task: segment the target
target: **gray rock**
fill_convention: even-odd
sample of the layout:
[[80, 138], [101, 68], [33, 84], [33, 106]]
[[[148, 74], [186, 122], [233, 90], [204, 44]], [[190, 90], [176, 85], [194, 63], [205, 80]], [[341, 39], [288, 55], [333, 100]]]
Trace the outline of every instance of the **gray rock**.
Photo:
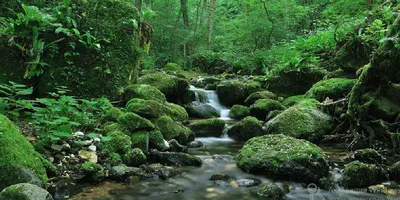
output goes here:
[[122, 180], [122, 181], [126, 180], [130, 177], [133, 176], [137, 176], [141, 178], [142, 179], [149, 177], [149, 174], [148, 174], [143, 170], [139, 168], [133, 167], [129, 167], [125, 165], [119, 165], [111, 168], [110, 173], [111, 178], [118, 180]]
[[187, 147], [180, 144], [179, 143], [177, 140], [173, 139], [168, 142], [168, 143], [170, 147], [169, 151], [170, 149], [170, 151], [179, 152], [187, 152], [188, 150], [188, 148]]
[[225, 174], [215, 173], [217, 174], [213, 174], [210, 179], [210, 180], [214, 180], [214, 181], [218, 180], [227, 181], [232, 179], [231, 176]]
[[175, 166], [196, 166], [201, 167], [202, 163], [201, 159], [195, 156], [188, 154], [184, 153], [170, 152], [161, 152], [154, 150], [150, 152], [151, 161], [152, 160], [154, 161], [152, 162], [160, 163], [164, 165]]
[[22, 200], [20, 199], [29, 200], [53, 200], [53, 198], [47, 191], [42, 188], [32, 184], [26, 183], [22, 183], [14, 185], [13, 185], [6, 188], [0, 193], [0, 200]]
[[193, 141], [188, 144], [188, 148], [199, 148], [203, 146], [203, 143], [200, 141]]
[[217, 117], [221, 116], [220, 115], [220, 114], [216, 109], [205, 103], [194, 102], [185, 106], [185, 108], [189, 115], [191, 117], [205, 119]]
[[253, 187], [259, 185], [261, 182], [257, 180], [247, 179], [240, 179], [235, 182], [240, 186], [238, 187]]

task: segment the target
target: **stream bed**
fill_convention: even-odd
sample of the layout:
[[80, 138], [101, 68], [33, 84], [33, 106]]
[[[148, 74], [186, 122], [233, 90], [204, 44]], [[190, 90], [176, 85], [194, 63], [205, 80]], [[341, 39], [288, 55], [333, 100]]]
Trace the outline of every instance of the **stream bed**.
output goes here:
[[[82, 192], [72, 197], [72, 200], [165, 200], [173, 199], [192, 200], [201, 200], [216, 199], [220, 200], [247, 199], [262, 199], [255, 194], [255, 190], [258, 186], [248, 187], [243, 187], [246, 183], [254, 181], [260, 183], [273, 182], [283, 188], [287, 188], [290, 191], [286, 194], [285, 199], [295, 200], [324, 199], [372, 199], [376, 200], [391, 199], [395, 198], [379, 194], [373, 194], [359, 191], [338, 189], [333, 191], [322, 191], [314, 187], [314, 185], [307, 185], [291, 182], [277, 182], [262, 176], [249, 174], [237, 168], [234, 157], [244, 144], [234, 141], [228, 137], [225, 131], [220, 138], [207, 137], [203, 138], [195, 138], [203, 143], [203, 147], [194, 149], [189, 149], [189, 153], [197, 156], [201, 158], [203, 162], [202, 167], [183, 167], [179, 169], [184, 173], [168, 180], [153, 179], [142, 181], [133, 185], [111, 182], [104, 182], [99, 185], [85, 187]], [[227, 122], [227, 128], [236, 122], [228, 118], [229, 109], [220, 104], [215, 91], [205, 90], [192, 87], [190, 89], [196, 93], [196, 101], [209, 104], [221, 113], [221, 118]], [[338, 168], [342, 167], [340, 158], [346, 155], [345, 151], [326, 147], [321, 147], [325, 152], [335, 163], [339, 163]], [[225, 174], [231, 176], [233, 181], [212, 181], [210, 179], [213, 174]], [[340, 169], [335, 168], [330, 171], [336, 179], [340, 178]]]

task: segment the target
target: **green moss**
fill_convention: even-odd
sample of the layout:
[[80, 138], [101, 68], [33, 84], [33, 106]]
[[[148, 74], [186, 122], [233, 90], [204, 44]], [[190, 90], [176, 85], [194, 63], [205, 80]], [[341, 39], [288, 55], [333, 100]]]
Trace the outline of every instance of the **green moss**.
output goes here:
[[326, 100], [324, 99], [328, 97], [331, 99], [336, 99], [345, 98], [351, 90], [357, 80], [355, 79], [354, 79], [353, 79], [331, 78], [333, 79], [324, 80], [319, 82], [312, 86], [312, 87], [306, 94], [306, 96], [310, 98], [314, 98], [320, 101]]
[[219, 83], [216, 90], [220, 101], [223, 104], [230, 107], [236, 104], [243, 104], [247, 96], [247, 93], [246, 88], [242, 81], [234, 80], [232, 81], [224, 81]]
[[397, 162], [393, 164], [389, 169], [389, 174], [390, 180], [398, 182], [400, 182], [400, 162]]
[[264, 184], [259, 187], [258, 188], [256, 192], [258, 196], [260, 196], [269, 199], [274, 199], [276, 200], [283, 199], [284, 195], [283, 191], [275, 184], [267, 183], [268, 184]]
[[151, 100], [158, 101], [163, 103], [167, 100], [164, 94], [156, 88], [152, 86], [143, 84], [133, 84], [135, 85], [130, 85], [125, 88], [123, 94], [123, 98], [124, 102], [127, 102], [134, 98], [137, 98], [147, 100]]
[[250, 106], [250, 111], [251, 115], [261, 120], [264, 120], [268, 114], [270, 112], [276, 110], [284, 110], [285, 108], [279, 101], [270, 99], [259, 99], [261, 100], [257, 100], [254, 104]]
[[163, 73], [151, 73], [153, 74], [148, 74], [143, 76], [139, 78], [138, 83], [143, 84], [147, 84], [152, 86], [160, 90], [166, 97], [169, 102], [178, 102], [180, 97], [185, 94], [187, 90], [189, 87], [189, 83], [187, 80], [171, 75]]
[[30, 200], [30, 199], [27, 195], [23, 193], [23, 188], [10, 187], [5, 189], [0, 193], [0, 200]]
[[304, 95], [296, 95], [298, 96], [294, 96], [288, 97], [288, 98], [284, 100], [282, 104], [286, 107], [290, 107], [295, 105], [302, 101], [308, 100], [306, 101], [310, 102], [314, 102], [316, 104], [321, 103], [316, 100], [317, 99], [308, 98]]
[[164, 109], [164, 105], [161, 103], [157, 101], [151, 100], [146, 100], [134, 98], [127, 103], [126, 108], [127, 112], [135, 113], [136, 114], [144, 118], [151, 119], [156, 119], [164, 115], [165, 115]]
[[315, 107], [300, 103], [300, 104], [291, 107], [284, 111], [273, 119], [266, 123], [267, 133], [274, 134], [282, 134], [302, 139], [306, 139], [312, 141], [317, 141], [321, 139], [323, 135], [324, 135], [330, 131], [332, 126], [332, 117], [320, 111]]
[[94, 175], [99, 172], [103, 171], [103, 167], [99, 164], [91, 162], [85, 162], [82, 166], [82, 170], [85, 175], [89, 175], [90, 176]]
[[103, 120], [107, 121], [116, 122], [117, 120], [123, 113], [119, 108], [113, 107], [109, 109], [108, 109], [103, 116]]
[[183, 70], [182, 69], [178, 64], [174, 63], [167, 63], [162, 69], [165, 71], [179, 72]]
[[179, 122], [175, 122], [172, 118], [167, 116], [163, 116], [156, 120], [155, 124], [163, 135], [164, 139], [168, 141], [168, 140], [175, 139], [181, 144], [185, 144], [191, 139], [192, 131]]
[[319, 147], [307, 141], [297, 139], [287, 136], [279, 134], [280, 135], [267, 135], [250, 139], [238, 153], [236, 157], [237, 166], [247, 172], [258, 174], [262, 174], [269, 178], [276, 178], [284, 180], [293, 180], [308, 183], [312, 182], [317, 183], [319, 179], [328, 175], [329, 171], [329, 167], [327, 161], [327, 157]]
[[111, 140], [109, 141], [102, 141], [102, 145], [101, 145], [104, 151], [111, 153], [117, 153], [121, 155], [125, 154], [127, 152], [131, 149], [132, 143], [128, 135], [127, 135], [123, 132], [119, 131], [115, 131], [115, 132], [110, 133], [107, 135], [111, 137]]
[[229, 113], [229, 117], [233, 119], [239, 119], [239, 120], [244, 118], [250, 115], [250, 109], [248, 107], [239, 105], [234, 105], [231, 109]]
[[354, 160], [355, 160], [366, 163], [375, 164], [382, 164], [385, 159], [380, 153], [373, 149], [361, 149], [356, 151], [355, 151], [353, 155]]
[[381, 168], [374, 165], [362, 163], [358, 161], [353, 161], [346, 166], [343, 172], [343, 176], [340, 182], [341, 185], [346, 188], [362, 188], [381, 183], [385, 178], [385, 176]]
[[241, 141], [246, 141], [251, 138], [263, 135], [263, 131], [261, 123], [257, 118], [251, 117], [247, 117], [241, 121], [237, 123], [231, 128], [227, 132], [230, 137], [236, 140]]
[[171, 117], [173, 120], [178, 121], [185, 121], [189, 119], [189, 116], [187, 112], [183, 107], [176, 104], [170, 103], [166, 103], [166, 105], [164, 105], [164, 110], [167, 116]]
[[222, 134], [225, 127], [225, 121], [220, 119], [214, 118], [213, 119], [195, 120], [191, 121], [189, 125], [188, 126], [194, 133], [196, 137], [220, 137]]
[[108, 163], [112, 166], [116, 166], [121, 164], [122, 163], [122, 159], [120, 155], [117, 153], [110, 153], [108, 157], [108, 162], [106, 163]]
[[142, 151], [146, 153], [148, 152], [149, 140], [149, 133], [145, 131], [138, 131], [140, 132], [135, 132], [130, 135], [131, 141], [132, 143], [132, 147], [141, 149]]
[[25, 180], [22, 173], [20, 173], [22, 169], [31, 169], [45, 184], [47, 181], [46, 169], [43, 164], [42, 160], [43, 158], [37, 153], [35, 151], [33, 147], [25, 138], [20, 132], [16, 126], [6, 117], [4, 115], [0, 115], [0, 168], [3, 171], [0, 174], [0, 190], [10, 185], [26, 181], [28, 182], [31, 180]]
[[246, 89], [248, 94], [251, 94], [259, 91], [262, 90], [262, 88], [261, 90], [262, 84], [260, 82], [252, 80], [250, 80], [246, 82]]
[[108, 98], [102, 97], [103, 98], [98, 98], [93, 101], [97, 103], [97, 107], [103, 109], [101, 110], [106, 110], [110, 109], [114, 107]]
[[149, 140], [150, 146], [152, 145], [158, 150], [164, 150], [166, 148], [166, 144], [165, 144], [163, 135], [160, 131], [156, 130], [157, 131], [152, 131], [148, 133], [149, 135]]
[[395, 121], [397, 117], [400, 113], [400, 106], [397, 101], [392, 101], [385, 97], [381, 96], [373, 100], [369, 113], [375, 117], [376, 118], [380, 118], [391, 122]]
[[118, 122], [120, 124], [131, 132], [141, 130], [146, 130], [150, 131], [155, 130], [156, 127], [148, 120], [143, 118], [138, 115], [137, 114], [128, 112], [119, 117]]
[[264, 99], [272, 99], [276, 100], [277, 98], [277, 96], [271, 92], [267, 91], [259, 91], [254, 93], [253, 93], [246, 98], [245, 103], [245, 104], [249, 106], [254, 104], [257, 100]]
[[138, 148], [133, 148], [135, 149], [130, 149], [127, 153], [122, 156], [123, 159], [125, 163], [129, 166], [133, 166], [138, 167], [143, 164], [145, 164], [147, 163], [147, 159], [145, 155], [142, 151], [142, 150]]
[[103, 131], [104, 134], [107, 135], [110, 133], [117, 131], [125, 132], [125, 133], [129, 131], [124, 127], [118, 123], [114, 123], [104, 126]]

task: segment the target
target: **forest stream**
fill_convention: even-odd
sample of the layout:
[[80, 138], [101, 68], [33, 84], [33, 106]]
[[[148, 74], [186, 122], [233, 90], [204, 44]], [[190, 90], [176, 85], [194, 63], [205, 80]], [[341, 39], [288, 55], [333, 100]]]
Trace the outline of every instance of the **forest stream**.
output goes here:
[[[228, 117], [229, 109], [220, 104], [215, 91], [196, 88], [191, 85], [191, 90], [196, 92], [196, 101], [208, 104], [220, 111], [221, 115], [221, 119], [225, 120], [227, 123], [224, 133], [220, 138], [212, 137], [199, 137], [195, 139], [202, 142], [204, 146], [200, 148], [189, 149], [189, 153], [197, 156], [201, 158], [203, 162], [203, 166], [199, 168], [193, 167], [183, 167], [179, 169], [183, 174], [166, 180], [154, 179], [143, 181], [132, 185], [112, 182], [105, 182], [95, 186], [89, 186], [83, 189], [84, 190], [70, 199], [75, 200], [117, 200], [178, 199], [198, 200], [211, 199], [227, 200], [238, 199], [252, 199], [263, 198], [255, 196], [255, 188], [262, 183], [274, 183], [288, 190], [285, 199], [297, 200], [322, 199], [391, 199], [385, 195], [377, 194], [373, 194], [374, 189], [371, 189], [369, 193], [363, 191], [347, 190], [338, 187], [334, 190], [326, 191], [314, 188], [314, 184], [306, 185], [300, 183], [283, 181], [281, 182], [268, 179], [260, 175], [253, 175], [240, 170], [236, 165], [234, 157], [239, 150], [243, 147], [243, 143], [234, 141], [227, 136], [226, 131], [228, 127], [236, 122]], [[347, 155], [345, 150], [328, 147], [321, 147], [334, 163], [339, 163], [337, 168], [330, 169], [330, 172], [336, 181], [340, 178], [341, 159]], [[226, 181], [217, 180], [215, 181], [209, 179], [215, 174], [222, 174], [230, 176], [232, 180]]]

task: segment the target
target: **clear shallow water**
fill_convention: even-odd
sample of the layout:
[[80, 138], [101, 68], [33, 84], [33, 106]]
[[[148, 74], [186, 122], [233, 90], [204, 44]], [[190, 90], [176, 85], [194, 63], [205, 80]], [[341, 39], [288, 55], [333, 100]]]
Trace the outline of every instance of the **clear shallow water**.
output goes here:
[[195, 86], [190, 86], [190, 90], [194, 92], [195, 92], [195, 98], [196, 102], [205, 103], [209, 105], [214, 108], [220, 112], [220, 119], [226, 120], [230, 120], [229, 115], [229, 113], [230, 109], [222, 105], [219, 100], [216, 91], [212, 90], [207, 90], [199, 88], [193, 87]]

